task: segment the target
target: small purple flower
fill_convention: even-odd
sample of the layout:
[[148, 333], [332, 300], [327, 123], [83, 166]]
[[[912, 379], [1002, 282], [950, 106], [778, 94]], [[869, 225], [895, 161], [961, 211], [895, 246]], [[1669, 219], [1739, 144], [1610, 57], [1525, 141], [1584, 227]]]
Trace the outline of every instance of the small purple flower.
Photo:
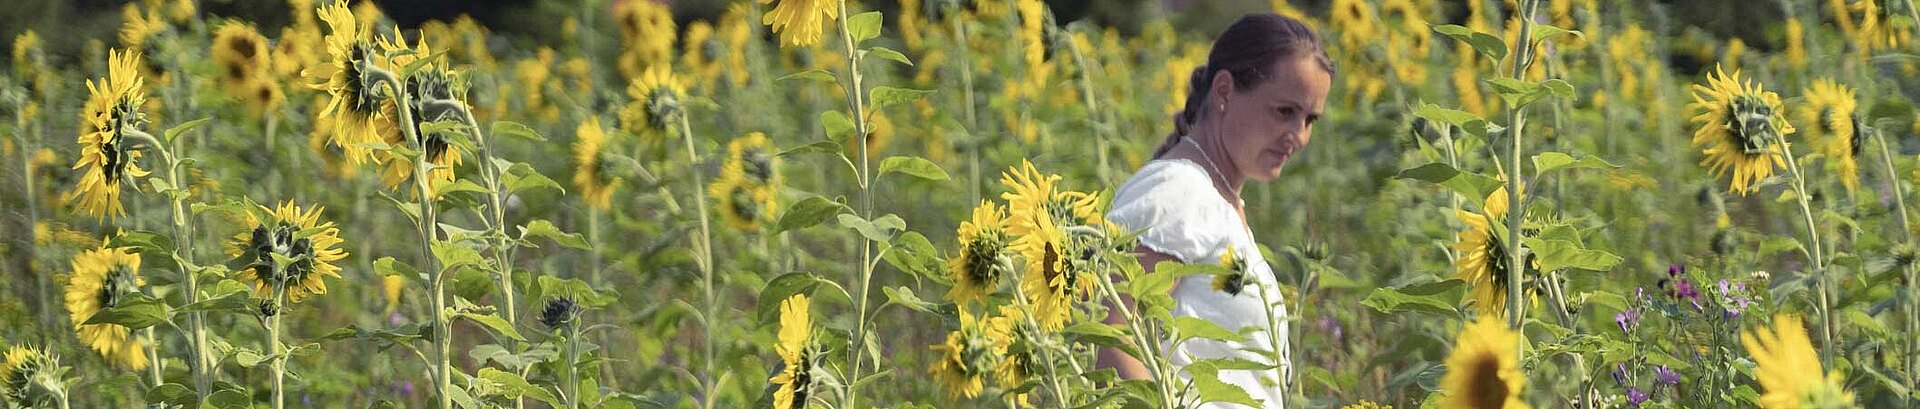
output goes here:
[[1638, 387], [1630, 387], [1627, 391], [1627, 399], [1629, 404], [1635, 407], [1638, 407], [1650, 399], [1650, 394]]
[[1677, 385], [1681, 380], [1681, 376], [1676, 372], [1664, 365], [1654, 367], [1656, 384], [1669, 385]]
[[1670, 278], [1676, 278], [1679, 276], [1684, 274], [1686, 270], [1685, 266], [1681, 264], [1670, 264], [1668, 273]]
[[1632, 328], [1636, 327], [1641, 317], [1640, 311], [1636, 308], [1631, 308], [1615, 315], [1614, 319], [1623, 333], [1631, 333]]
[[1676, 281], [1673, 295], [1678, 298], [1686, 299], [1692, 303], [1696, 310], [1702, 310], [1703, 308], [1699, 302], [1700, 292], [1693, 286], [1689, 280], [1682, 279]]
[[1344, 333], [1343, 327], [1337, 318], [1330, 315], [1323, 315], [1320, 319], [1316, 321], [1316, 326], [1321, 332], [1330, 336], [1332, 341], [1337, 344], [1342, 342]]
[[1611, 375], [1618, 385], [1627, 383], [1628, 372], [1625, 363], [1617, 363], [1616, 368], [1611, 374]]

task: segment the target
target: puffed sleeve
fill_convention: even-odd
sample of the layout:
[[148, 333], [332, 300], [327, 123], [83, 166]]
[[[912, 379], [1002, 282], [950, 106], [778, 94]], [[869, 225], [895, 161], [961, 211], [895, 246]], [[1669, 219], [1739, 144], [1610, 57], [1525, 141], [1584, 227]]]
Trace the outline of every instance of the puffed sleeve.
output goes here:
[[1175, 161], [1155, 161], [1144, 167], [1117, 191], [1107, 218], [1130, 231], [1141, 231], [1140, 243], [1151, 250], [1171, 256], [1187, 263], [1214, 262], [1231, 241], [1232, 210], [1218, 195], [1204, 171]]

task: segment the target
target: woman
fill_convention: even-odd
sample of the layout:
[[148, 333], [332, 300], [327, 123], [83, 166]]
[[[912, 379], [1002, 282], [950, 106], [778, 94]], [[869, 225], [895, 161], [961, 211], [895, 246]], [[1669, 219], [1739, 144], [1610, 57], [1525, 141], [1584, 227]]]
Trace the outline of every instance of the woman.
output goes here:
[[[1108, 219], [1132, 230], [1140, 231], [1140, 263], [1150, 271], [1158, 262], [1218, 263], [1226, 252], [1245, 259], [1245, 286], [1226, 288], [1215, 284], [1214, 276], [1183, 277], [1171, 292], [1177, 303], [1173, 315], [1206, 319], [1231, 331], [1253, 326], [1260, 330], [1240, 342], [1196, 340], [1160, 346], [1176, 368], [1205, 358], [1236, 358], [1271, 364], [1263, 352], [1272, 350], [1271, 336], [1282, 340], [1277, 371], [1222, 370], [1219, 379], [1241, 387], [1267, 407], [1285, 407], [1285, 386], [1280, 374], [1291, 377], [1290, 353], [1284, 345], [1286, 311], [1279, 298], [1277, 280], [1259, 252], [1246, 220], [1240, 193], [1247, 179], [1264, 182], [1276, 179], [1287, 160], [1309, 142], [1312, 124], [1320, 118], [1334, 69], [1315, 34], [1299, 21], [1273, 14], [1250, 14], [1238, 20], [1217, 38], [1209, 53], [1207, 64], [1192, 71], [1184, 111], [1174, 116], [1175, 130], [1155, 153], [1154, 160], [1147, 163], [1117, 191]], [[1113, 348], [1101, 352], [1101, 365], [1117, 369], [1124, 378], [1139, 379], [1150, 376], [1141, 363]], [[1280, 322], [1269, 331], [1269, 311], [1262, 292], [1276, 305], [1272, 313]], [[1118, 315], [1109, 315], [1108, 322], [1120, 322]]]

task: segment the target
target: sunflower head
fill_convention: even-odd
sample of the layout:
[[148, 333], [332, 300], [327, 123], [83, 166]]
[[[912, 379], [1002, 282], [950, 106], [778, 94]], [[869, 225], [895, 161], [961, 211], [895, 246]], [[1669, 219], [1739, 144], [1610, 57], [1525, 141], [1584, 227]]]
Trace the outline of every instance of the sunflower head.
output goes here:
[[1843, 387], [1844, 381], [1840, 373], [1824, 371], [1800, 318], [1796, 316], [1777, 315], [1771, 328], [1758, 328], [1741, 333], [1741, 340], [1755, 364], [1754, 376], [1766, 393], [1759, 398], [1760, 407], [1767, 409], [1800, 408], [1853, 408], [1853, 395]]
[[957, 232], [960, 251], [948, 260], [948, 278], [953, 281], [953, 286], [947, 294], [947, 298], [959, 304], [975, 301], [984, 301], [987, 295], [997, 290], [1000, 279], [1014, 270], [1012, 255], [1008, 250], [1009, 235], [1005, 228], [1006, 223], [1003, 209], [991, 201], [983, 200], [973, 211], [971, 219], [961, 222]]
[[361, 164], [373, 157], [373, 150], [366, 145], [386, 141], [390, 133], [398, 131], [387, 117], [389, 104], [375, 92], [371, 73], [386, 61], [384, 53], [376, 52], [370, 30], [344, 4], [336, 3], [318, 9], [317, 14], [331, 29], [324, 39], [327, 58], [323, 65], [308, 68], [303, 71], [314, 89], [323, 91], [328, 97], [325, 107], [317, 118], [318, 126], [328, 127], [334, 145], [342, 148], [352, 163]]
[[685, 86], [674, 77], [667, 67], [653, 67], [647, 69], [630, 83], [627, 92], [632, 101], [623, 111], [621, 116], [622, 126], [637, 134], [644, 135], [654, 135], [676, 124], [683, 112], [683, 102], [685, 98]]
[[103, 218], [116, 217], [124, 214], [124, 209], [119, 199], [122, 181], [148, 174], [135, 163], [143, 154], [130, 146], [129, 132], [137, 132], [149, 122], [142, 108], [146, 101], [142, 78], [138, 75], [140, 56], [133, 52], [110, 51], [108, 76], [97, 81], [88, 80], [89, 97], [83, 107], [78, 140], [81, 147], [81, 156], [72, 168], [85, 170], [78, 185], [68, 199], [82, 212]]
[[84, 324], [96, 314], [134, 298], [146, 283], [139, 273], [140, 258], [127, 249], [102, 247], [75, 255], [71, 263], [72, 271], [68, 276], [64, 296], [65, 306], [78, 337], [82, 343], [99, 353], [114, 365], [137, 371], [148, 366], [148, 358], [144, 352], [146, 342], [134, 337], [130, 328], [115, 324]]
[[650, 1], [622, 2], [617, 8], [615, 17], [621, 33], [624, 46], [618, 61], [618, 70], [629, 78], [635, 78], [644, 74], [649, 69], [670, 67], [673, 49], [679, 33], [670, 8], [662, 3]]
[[929, 371], [948, 396], [955, 399], [977, 397], [983, 391], [985, 380], [1005, 352], [1005, 347], [996, 344], [995, 340], [987, 334], [987, 321], [977, 319], [963, 307], [959, 313], [960, 329], [950, 332], [944, 342], [930, 347], [937, 354], [935, 362], [929, 366]]
[[576, 166], [572, 181], [575, 187], [582, 191], [583, 198], [589, 206], [599, 209], [610, 209], [612, 195], [624, 182], [615, 175], [612, 162], [608, 160], [608, 138], [597, 117], [590, 117], [576, 128], [576, 140], [572, 147]]
[[1805, 91], [1806, 105], [1800, 108], [1800, 121], [1804, 124], [1815, 124], [1808, 128], [1807, 136], [1824, 156], [1831, 169], [1837, 174], [1845, 187], [1850, 191], [1858, 189], [1859, 180], [1857, 160], [1866, 130], [1861, 116], [1857, 110], [1857, 101], [1854, 90], [1829, 78], [1821, 78]]
[[744, 232], [758, 232], [763, 224], [773, 220], [776, 203], [777, 190], [774, 186], [755, 183], [738, 175], [719, 178], [708, 187], [708, 194], [718, 205], [723, 217], [729, 226]]
[[1529, 407], [1520, 396], [1526, 381], [1526, 374], [1519, 369], [1518, 347], [1522, 341], [1521, 334], [1508, 329], [1502, 319], [1482, 318], [1465, 325], [1457, 336], [1456, 344], [1446, 360], [1447, 371], [1441, 382], [1443, 397], [1442, 408], [1515, 409]]
[[774, 408], [780, 409], [805, 408], [807, 404], [812, 380], [811, 373], [816, 353], [813, 346], [809, 299], [805, 294], [796, 294], [781, 302], [778, 342], [774, 348], [783, 360], [783, 369], [769, 380], [777, 388], [774, 395]]
[[1234, 247], [1228, 246], [1221, 256], [1220, 264], [1226, 271], [1214, 277], [1212, 284], [1214, 290], [1224, 292], [1232, 296], [1238, 296], [1250, 282], [1247, 273], [1247, 261], [1244, 256], [1236, 254]]
[[1744, 195], [1755, 190], [1760, 182], [1773, 174], [1775, 166], [1784, 166], [1782, 148], [1777, 143], [1796, 130], [1785, 120], [1778, 95], [1764, 90], [1757, 84], [1747, 80], [1737, 71], [1729, 77], [1723, 70], [1717, 69], [1708, 78], [1708, 84], [1693, 86], [1693, 102], [1688, 107], [1698, 113], [1690, 119], [1697, 126], [1691, 142], [1707, 156], [1701, 163], [1717, 175], [1732, 174], [1732, 191]]
[[287, 302], [299, 303], [309, 296], [326, 293], [325, 277], [339, 278], [339, 267], [335, 264], [348, 254], [338, 246], [343, 242], [334, 223], [320, 221], [322, 209], [318, 207], [301, 208], [288, 200], [274, 208], [260, 207], [257, 212], [248, 214], [248, 230], [237, 235], [229, 243], [229, 253], [236, 257], [229, 266], [241, 272], [241, 279], [252, 284], [257, 298], [272, 300], [283, 294]]
[[749, 132], [729, 142], [727, 161], [723, 164], [722, 174], [727, 175], [737, 174], [751, 183], [777, 185], [783, 181], [778, 171], [780, 158], [766, 135], [760, 132]]
[[[1508, 195], [1505, 187], [1495, 189], [1484, 202], [1485, 214], [1462, 211], [1455, 213], [1468, 227], [1459, 234], [1459, 241], [1452, 246], [1461, 256], [1454, 262], [1455, 277], [1470, 283], [1469, 296], [1481, 312], [1496, 317], [1504, 317], [1509, 291], [1514, 276], [1508, 252], [1514, 250], [1507, 242], [1505, 215], [1508, 211]], [[1529, 262], [1534, 259], [1529, 255]]]
[[772, 31], [779, 35], [782, 47], [808, 47], [819, 43], [826, 28], [826, 23], [837, 19], [845, 0], [760, 0], [762, 4], [775, 4], [763, 17], [762, 23], [768, 25]]
[[572, 298], [563, 296], [547, 301], [540, 314], [539, 322], [551, 329], [558, 330], [574, 325], [582, 311], [579, 303]]
[[59, 402], [63, 402], [66, 395], [65, 375], [69, 368], [61, 366], [57, 358], [45, 349], [32, 347], [14, 346], [5, 353], [4, 360], [0, 362], [0, 391], [7, 401], [25, 405], [48, 405], [40, 407], [51, 407]]
[[228, 21], [216, 29], [212, 43], [211, 57], [220, 70], [219, 81], [223, 90], [231, 97], [251, 107], [258, 107], [278, 102], [278, 93], [273, 91], [271, 71], [273, 67], [270, 61], [267, 40], [250, 22]]

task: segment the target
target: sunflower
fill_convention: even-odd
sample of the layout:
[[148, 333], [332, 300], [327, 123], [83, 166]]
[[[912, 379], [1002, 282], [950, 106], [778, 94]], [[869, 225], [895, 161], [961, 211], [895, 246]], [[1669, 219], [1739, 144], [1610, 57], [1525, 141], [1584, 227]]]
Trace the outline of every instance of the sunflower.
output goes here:
[[1363, 400], [1353, 404], [1344, 406], [1341, 409], [1391, 409], [1394, 407], [1390, 405], [1382, 405], [1372, 401]]
[[695, 21], [687, 27], [682, 43], [683, 52], [681, 59], [692, 73], [696, 84], [706, 87], [710, 87], [717, 82], [723, 68], [720, 62], [727, 52], [722, 41], [715, 37], [714, 25], [706, 21]]
[[136, 131], [148, 121], [142, 109], [145, 99], [142, 79], [138, 74], [141, 57], [133, 51], [110, 51], [108, 76], [97, 81], [88, 80], [89, 98], [84, 102], [78, 140], [82, 154], [72, 169], [85, 169], [78, 185], [68, 198], [81, 212], [100, 218], [114, 218], [126, 214], [120, 199], [121, 183], [133, 177], [143, 177], [149, 173], [136, 164], [143, 154], [129, 146], [127, 135], [128, 131]]
[[1777, 315], [1772, 328], [1759, 328], [1741, 334], [1741, 340], [1755, 364], [1753, 375], [1766, 392], [1759, 400], [1760, 407], [1767, 409], [1804, 408], [1855, 408], [1853, 393], [1844, 389], [1842, 375], [1836, 371], [1824, 371], [1799, 316]]
[[318, 9], [319, 18], [328, 24], [331, 32], [325, 37], [326, 64], [303, 69], [303, 75], [313, 82], [311, 86], [326, 93], [329, 97], [316, 125], [329, 128], [333, 144], [343, 149], [347, 158], [354, 164], [363, 164], [373, 157], [369, 144], [379, 143], [387, 139], [386, 135], [397, 131], [387, 114], [391, 104], [378, 97], [370, 86], [368, 73], [380, 63], [382, 53], [375, 53], [370, 27], [361, 27], [353, 12], [338, 2]]
[[1247, 261], [1244, 257], [1236, 254], [1233, 246], [1228, 246], [1220, 257], [1220, 265], [1228, 271], [1215, 276], [1212, 284], [1213, 290], [1224, 292], [1232, 296], [1238, 296], [1249, 283], [1247, 274]]
[[796, 294], [781, 302], [780, 321], [776, 351], [782, 357], [783, 369], [769, 380], [778, 388], [774, 393], [774, 408], [779, 409], [803, 408], [807, 406], [811, 383], [811, 374], [815, 352], [812, 348], [812, 332], [808, 297], [804, 294]]
[[612, 193], [624, 183], [621, 179], [611, 176], [602, 152], [607, 146], [607, 135], [601, 127], [597, 117], [590, 117], [576, 128], [577, 141], [572, 146], [576, 165], [572, 181], [576, 188], [581, 189], [583, 198], [588, 205], [598, 209], [610, 209]]
[[558, 57], [552, 48], [542, 47], [535, 54], [534, 58], [520, 60], [514, 66], [514, 75], [518, 80], [520, 84], [525, 84], [531, 89], [515, 93], [522, 97], [525, 110], [534, 112], [536, 116], [549, 120], [557, 119], [560, 111], [558, 106], [548, 102], [546, 96], [546, 87], [542, 84], [549, 84], [552, 77], [552, 67]]
[[1815, 80], [1813, 85], [1805, 91], [1807, 104], [1799, 110], [1801, 124], [1811, 124], [1807, 137], [1814, 143], [1847, 189], [1852, 192], [1858, 188], [1859, 182], [1857, 157], [1863, 142], [1862, 119], [1856, 110], [1857, 102], [1854, 90], [1829, 78]]
[[1363, 49], [1375, 43], [1380, 34], [1375, 16], [1376, 12], [1368, 2], [1363, 0], [1332, 0], [1329, 10], [1329, 22], [1335, 30], [1341, 34], [1340, 41], [1342, 46], [1352, 49]]
[[0, 397], [5, 397], [0, 402], [11, 402], [22, 405], [37, 405], [35, 407], [54, 407], [58, 405], [64, 407], [66, 392], [64, 375], [67, 371], [49, 351], [41, 348], [14, 346], [4, 354], [4, 360], [0, 362]]
[[763, 17], [761, 23], [767, 25], [780, 36], [780, 42], [783, 47], [804, 47], [819, 44], [827, 22], [836, 20], [845, 0], [759, 0], [763, 4], [775, 4]]
[[949, 333], [944, 343], [930, 346], [937, 359], [928, 369], [941, 389], [951, 398], [974, 398], [980, 395], [984, 388], [984, 379], [1001, 355], [1005, 352], [1004, 348], [996, 348], [992, 339], [983, 334], [983, 323], [962, 307], [959, 311], [960, 329]]
[[1467, 229], [1459, 233], [1459, 241], [1451, 246], [1460, 256], [1454, 261], [1455, 277], [1467, 282], [1471, 287], [1469, 296], [1481, 313], [1496, 317], [1505, 317], [1508, 295], [1513, 273], [1509, 267], [1509, 252], [1511, 248], [1506, 242], [1505, 217], [1508, 210], [1508, 195], [1505, 186], [1495, 190], [1484, 202], [1485, 214], [1462, 211], [1456, 211], [1457, 216], [1467, 225]]
[[[428, 176], [430, 187], [437, 191], [439, 187], [455, 179], [454, 169], [463, 163], [463, 155], [450, 139], [452, 130], [428, 131], [420, 125], [438, 121], [457, 120], [457, 114], [443, 110], [430, 111], [425, 108], [429, 103], [437, 101], [457, 101], [465, 93], [463, 80], [454, 72], [445, 69], [444, 60], [437, 59], [432, 63], [426, 63], [405, 79], [409, 95], [414, 96], [408, 108], [413, 121], [413, 134], [422, 140], [416, 141], [406, 140], [404, 133], [385, 133], [385, 143], [391, 146], [404, 146], [420, 150], [431, 167]], [[406, 66], [421, 58], [426, 58], [434, 53], [423, 38], [410, 48], [403, 40], [396, 42], [381, 41], [379, 48], [390, 54], [398, 52], [391, 62], [397, 66]], [[391, 188], [398, 188], [413, 175], [415, 170], [412, 161], [392, 151], [375, 155], [388, 164], [383, 180]]]
[[784, 178], [778, 170], [780, 158], [766, 135], [760, 132], [749, 132], [729, 142], [727, 159], [722, 166], [722, 177], [736, 176], [756, 185], [765, 186], [778, 186], [784, 183]]
[[[1897, 29], [1894, 25], [1895, 20], [1891, 14], [1891, 9], [1879, 5], [1873, 0], [1861, 0], [1850, 7], [1861, 14], [1860, 29], [1851, 36], [1852, 41], [1863, 56], [1872, 51], [1898, 48], [1909, 36], [1910, 28]], [[1842, 14], [1840, 18], [1844, 19], [1848, 18], [1846, 14]]]
[[[992, 368], [992, 375], [997, 387], [1008, 390], [1014, 390], [1026, 383], [1032, 371], [1034, 362], [1030, 343], [1026, 342], [1025, 334], [1017, 330], [1019, 323], [1025, 320], [1025, 315], [1015, 306], [1000, 306], [998, 315], [991, 316], [985, 320], [981, 328], [982, 335], [999, 358]], [[1015, 396], [1015, 400], [1025, 404], [1026, 395], [1022, 394]]]
[[641, 136], [658, 137], [660, 132], [674, 126], [681, 112], [681, 103], [685, 95], [685, 85], [673, 76], [670, 70], [664, 67], [656, 67], [648, 69], [642, 74], [632, 80], [626, 91], [632, 100], [622, 111], [620, 116], [622, 128]]
[[736, 3], [729, 6], [717, 26], [717, 32], [726, 52], [724, 70], [728, 79], [735, 88], [744, 87], [751, 76], [747, 65], [748, 45], [754, 39], [748, 14], [752, 13], [745, 4]]
[[773, 214], [777, 207], [777, 194], [783, 178], [778, 171], [779, 160], [764, 132], [751, 132], [734, 139], [729, 144], [729, 154], [721, 168], [721, 174], [709, 187], [709, 196], [720, 204], [720, 210], [730, 226], [743, 231], [758, 231], [761, 225], [773, 219]]
[[649, 69], [669, 67], [678, 32], [671, 11], [666, 5], [651, 1], [627, 1], [616, 9], [616, 17], [625, 47], [618, 58], [618, 68], [620, 73], [631, 79], [644, 75]]
[[1071, 319], [1074, 303], [1081, 295], [1091, 291], [1092, 278], [1070, 268], [1067, 260], [1071, 255], [1068, 245], [1068, 239], [1049, 217], [1032, 218], [1031, 223], [1022, 228], [1026, 231], [1012, 242], [1011, 248], [1025, 259], [1025, 270], [1020, 285], [1021, 293], [1032, 305], [1034, 317], [1043, 330], [1060, 330]]
[[1007, 252], [1008, 237], [1003, 209], [991, 201], [983, 200], [972, 212], [972, 219], [961, 222], [957, 232], [960, 251], [948, 260], [948, 276], [953, 282], [953, 286], [946, 295], [948, 299], [963, 305], [971, 301], [985, 301], [986, 296], [997, 290], [1000, 279], [1013, 268]]
[[216, 30], [212, 43], [211, 57], [220, 70], [219, 81], [222, 89], [231, 97], [252, 109], [256, 114], [279, 102], [279, 95], [270, 74], [273, 67], [269, 60], [267, 41], [250, 22], [227, 21]]
[[1032, 87], [1044, 87], [1048, 82], [1053, 68], [1046, 60], [1047, 44], [1046, 40], [1047, 6], [1042, 0], [1015, 0], [1014, 5], [1020, 17], [1020, 25], [1019, 34], [1023, 61], [1028, 70], [1027, 80]]
[[1521, 334], [1508, 329], [1502, 319], [1481, 318], [1465, 325], [1459, 334], [1454, 348], [1445, 361], [1447, 371], [1441, 382], [1443, 397], [1440, 407], [1452, 408], [1495, 409], [1522, 409], [1530, 407], [1519, 396], [1526, 382], [1526, 375], [1520, 370], [1516, 347], [1523, 340]]
[[708, 186], [708, 194], [718, 205], [718, 209], [728, 226], [744, 232], [758, 232], [762, 225], [773, 220], [774, 190], [769, 187], [757, 185], [740, 177], [721, 177]]
[[1784, 30], [1785, 44], [1784, 58], [1788, 66], [1796, 70], [1803, 70], [1807, 68], [1808, 62], [1804, 26], [1796, 19], [1787, 19]]
[[[334, 263], [346, 257], [347, 252], [339, 247], [343, 240], [333, 222], [321, 222], [322, 209], [316, 206], [303, 209], [288, 200], [275, 208], [259, 207], [259, 214], [248, 212], [247, 231], [235, 235], [228, 245], [228, 253], [235, 257], [236, 269], [241, 272], [239, 278], [252, 284], [256, 298], [273, 299], [276, 291], [283, 291], [288, 303], [299, 303], [309, 296], [327, 293], [325, 278], [339, 278], [339, 267]], [[291, 260], [282, 270], [274, 255]]]
[[1035, 219], [1046, 218], [1061, 226], [1100, 226], [1106, 224], [1099, 208], [1100, 194], [1064, 190], [1058, 187], [1061, 176], [1041, 173], [1031, 162], [1024, 159], [1020, 167], [1012, 167], [1002, 175], [1001, 182], [1012, 191], [1001, 194], [1007, 202], [1009, 211], [1009, 231], [1016, 235], [1025, 235], [1036, 223]]
[[1692, 143], [1707, 156], [1701, 163], [1717, 176], [1732, 173], [1731, 190], [1743, 196], [1756, 190], [1758, 183], [1773, 174], [1775, 166], [1785, 166], [1781, 147], [1775, 143], [1796, 130], [1784, 119], [1778, 94], [1765, 91], [1757, 84], [1745, 80], [1737, 69], [1731, 77], [1717, 67], [1707, 85], [1693, 84], [1694, 96], [1689, 108], [1698, 113], [1690, 119], [1699, 126], [1693, 134]]
[[111, 307], [137, 293], [145, 283], [139, 272], [140, 258], [127, 249], [102, 247], [75, 255], [71, 263], [72, 271], [68, 276], [64, 296], [66, 309], [80, 341], [100, 354], [114, 365], [136, 371], [146, 368], [149, 362], [145, 352], [147, 341], [133, 337], [130, 328], [116, 324], [84, 324], [97, 313]]

